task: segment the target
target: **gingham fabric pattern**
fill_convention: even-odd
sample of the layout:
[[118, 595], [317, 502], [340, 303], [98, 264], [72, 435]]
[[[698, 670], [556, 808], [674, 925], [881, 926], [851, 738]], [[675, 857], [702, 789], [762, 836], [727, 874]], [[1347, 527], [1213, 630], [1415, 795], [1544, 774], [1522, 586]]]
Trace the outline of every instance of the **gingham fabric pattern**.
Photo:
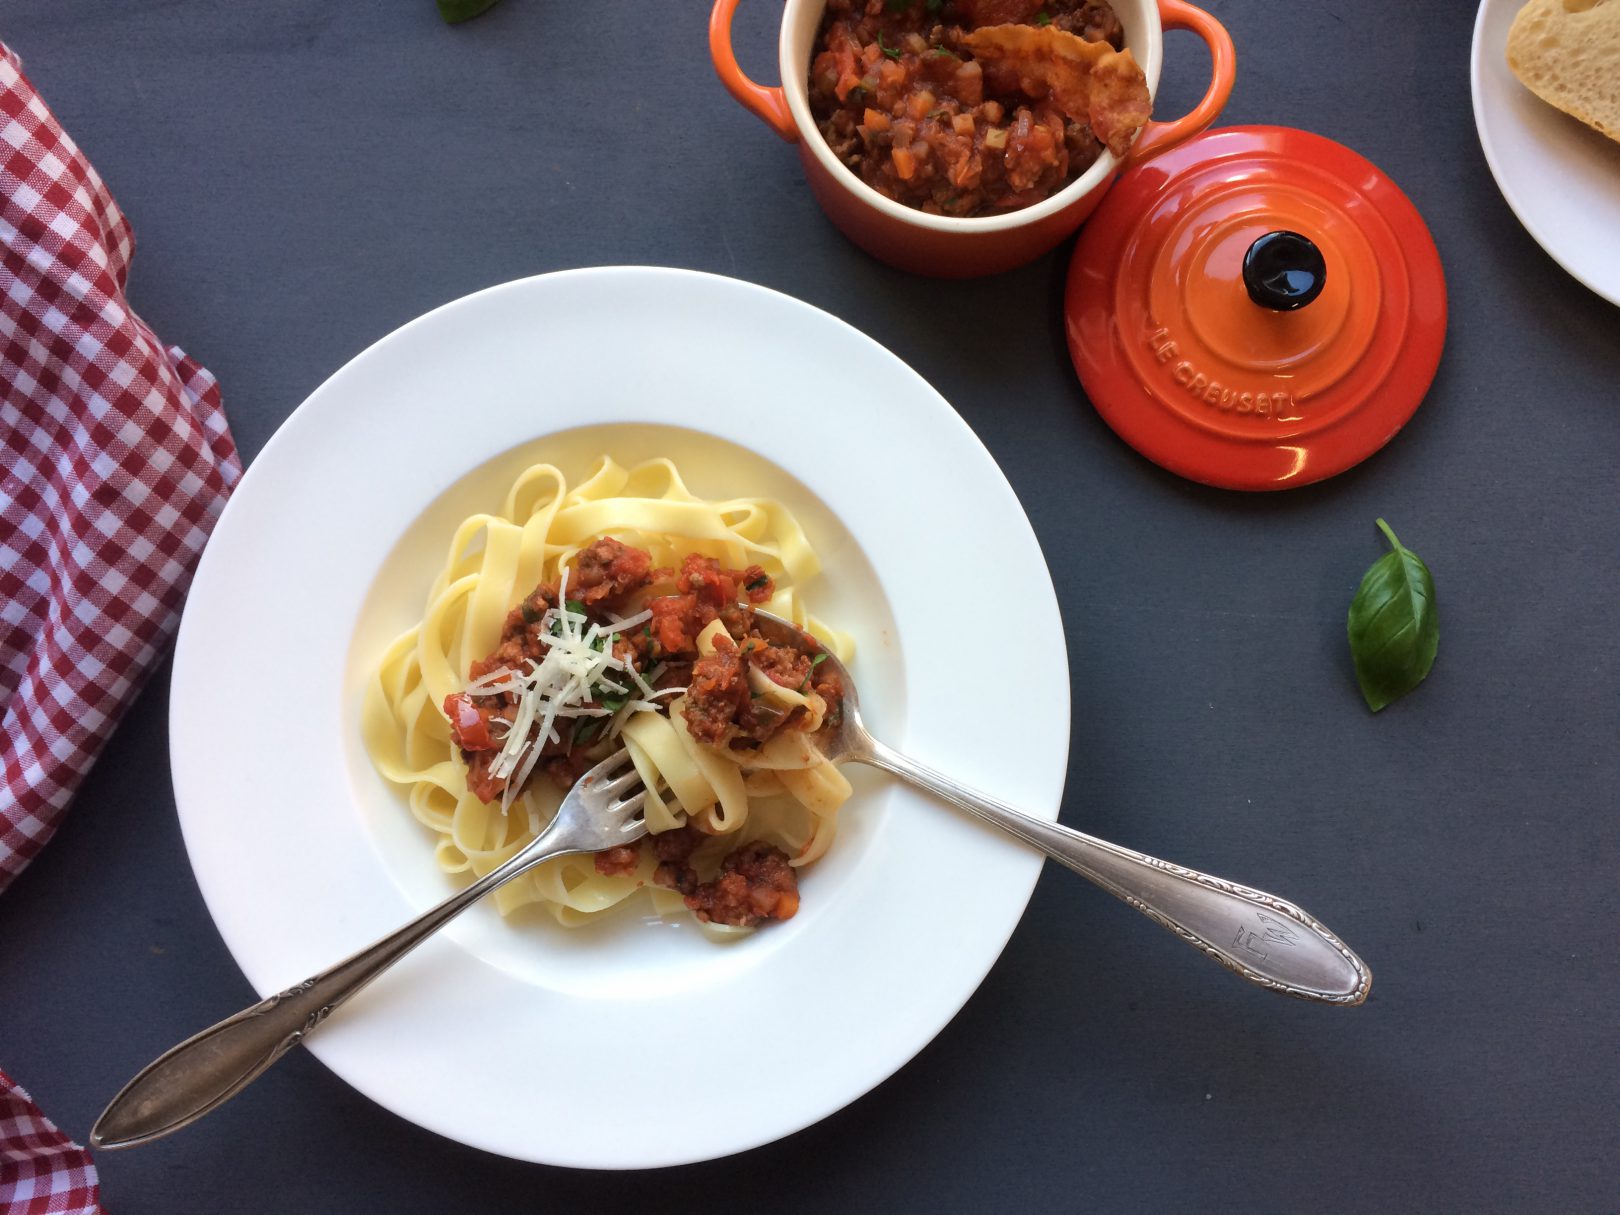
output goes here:
[[30, 85], [12, 52], [0, 45], [0, 697], [4, 786], [0, 791], [0, 891], [50, 837], [77, 785], [174, 632], [192, 571], [241, 466], [221, 408], [219, 388], [207, 371], [175, 349], [165, 349], [122, 296], [133, 248], [132, 231], [103, 183]]
[[[172, 637], [195, 564], [241, 468], [213, 376], [177, 349], [166, 348], [130, 309], [123, 295], [134, 243], [130, 227], [97, 174], [33, 89], [11, 50], [0, 43], [0, 778], [0, 891], [4, 889], [46, 842], [99, 750]], [[0, 1071], [0, 1209], [10, 1215], [99, 1213], [96, 1176], [90, 1157], [45, 1119], [22, 1090]]]
[[0, 1070], [0, 1211], [8, 1215], [102, 1215], [96, 1169], [87, 1151], [75, 1144], [36, 1109], [25, 1091]]

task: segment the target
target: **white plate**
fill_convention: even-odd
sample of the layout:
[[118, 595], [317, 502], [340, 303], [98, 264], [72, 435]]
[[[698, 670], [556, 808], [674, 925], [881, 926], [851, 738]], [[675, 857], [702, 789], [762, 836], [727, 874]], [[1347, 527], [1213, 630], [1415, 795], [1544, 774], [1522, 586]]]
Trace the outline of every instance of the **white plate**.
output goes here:
[[1473, 38], [1471, 80], [1475, 121], [1486, 159], [1504, 197], [1527, 231], [1572, 276], [1613, 303], [1620, 300], [1620, 145], [1539, 99], [1518, 81], [1505, 61], [1507, 33], [1524, 0], [1484, 0], [1479, 9]]
[[[499, 503], [514, 470], [542, 457], [576, 472], [601, 450], [625, 462], [663, 453], [679, 460], [697, 493], [778, 496], [799, 514], [828, 571], [806, 594], [819, 614], [856, 635], [855, 672], [874, 733], [1045, 818], [1056, 818], [1066, 764], [1069, 704], [1064, 641], [1049, 574], [1020, 505], [988, 453], [940, 396], [890, 353], [824, 312], [754, 285], [676, 270], [614, 267], [549, 275], [504, 285], [447, 305], [386, 337], [333, 376], [294, 413], [248, 470], [203, 558], [183, 620], [173, 672], [171, 747], [179, 818], [204, 897], [229, 948], [259, 993], [280, 990], [388, 931], [449, 892], [425, 833], [366, 759], [357, 732], [361, 681], [388, 637], [416, 620], [456, 518]], [[803, 877], [800, 915], [728, 947], [639, 911], [571, 932], [543, 918], [504, 922], [489, 903], [476, 907], [332, 1018], [309, 1047], [347, 1082], [399, 1115], [465, 1143], [520, 1159], [601, 1169], [661, 1166], [722, 1156], [781, 1137], [830, 1113], [881, 1082], [929, 1041], [974, 991], [1014, 929], [1041, 867], [1038, 856], [879, 774], [849, 770], [857, 785], [834, 850]], [[1006, 657], [970, 662], [968, 638], [1000, 637]]]

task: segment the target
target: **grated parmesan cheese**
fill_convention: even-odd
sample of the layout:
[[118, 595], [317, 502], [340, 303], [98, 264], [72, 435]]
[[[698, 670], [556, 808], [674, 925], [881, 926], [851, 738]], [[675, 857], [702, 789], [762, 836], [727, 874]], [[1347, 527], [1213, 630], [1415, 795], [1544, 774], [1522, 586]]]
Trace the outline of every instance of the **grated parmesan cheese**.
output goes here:
[[[465, 690], [472, 696], [511, 695], [517, 702], [510, 719], [493, 718], [491, 727], [505, 727], [501, 748], [490, 766], [490, 775], [506, 780], [501, 802], [504, 813], [529, 779], [546, 743], [559, 741], [558, 720], [612, 717], [602, 737], [615, 738], [631, 715], [660, 708], [656, 698], [683, 693], [684, 687], [654, 691], [633, 665], [612, 653], [621, 631], [651, 619], [650, 611], [614, 623], [609, 631], [566, 607], [567, 573], [565, 569], [558, 594], [564, 606], [548, 610], [538, 624], [547, 647], [540, 661], [527, 660], [520, 669], [499, 668], [470, 683]], [[594, 702], [599, 694], [629, 695], [632, 685], [639, 693], [615, 711]]]

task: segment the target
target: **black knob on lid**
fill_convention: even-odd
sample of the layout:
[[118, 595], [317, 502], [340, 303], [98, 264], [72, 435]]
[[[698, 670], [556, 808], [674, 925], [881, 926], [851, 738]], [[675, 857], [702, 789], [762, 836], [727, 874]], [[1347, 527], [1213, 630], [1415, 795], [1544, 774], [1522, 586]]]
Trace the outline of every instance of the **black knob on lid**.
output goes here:
[[1243, 278], [1250, 298], [1258, 305], [1275, 311], [1291, 311], [1304, 307], [1316, 299], [1325, 284], [1326, 266], [1322, 254], [1312, 241], [1297, 232], [1278, 230], [1263, 235], [1250, 246], [1243, 260]]

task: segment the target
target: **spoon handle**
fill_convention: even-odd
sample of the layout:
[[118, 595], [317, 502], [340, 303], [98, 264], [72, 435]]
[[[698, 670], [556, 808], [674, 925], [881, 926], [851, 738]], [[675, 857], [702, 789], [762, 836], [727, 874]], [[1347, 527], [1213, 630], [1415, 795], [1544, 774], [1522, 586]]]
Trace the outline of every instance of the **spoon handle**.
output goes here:
[[869, 746], [848, 755], [893, 773], [1021, 839], [1105, 889], [1243, 977], [1259, 985], [1297, 998], [1348, 1006], [1363, 1002], [1372, 978], [1364, 963], [1324, 925], [1295, 905], [1276, 896], [1152, 857], [1029, 815], [973, 790], [869, 737]]
[[293, 1048], [303, 1042], [338, 1007], [484, 895], [551, 856], [570, 850], [550, 842], [549, 832], [491, 873], [458, 891], [397, 930], [315, 976], [244, 1009], [175, 1046], [147, 1066], [118, 1093], [91, 1129], [90, 1145], [103, 1150], [135, 1146], [162, 1137], [193, 1123], [244, 1089]]

